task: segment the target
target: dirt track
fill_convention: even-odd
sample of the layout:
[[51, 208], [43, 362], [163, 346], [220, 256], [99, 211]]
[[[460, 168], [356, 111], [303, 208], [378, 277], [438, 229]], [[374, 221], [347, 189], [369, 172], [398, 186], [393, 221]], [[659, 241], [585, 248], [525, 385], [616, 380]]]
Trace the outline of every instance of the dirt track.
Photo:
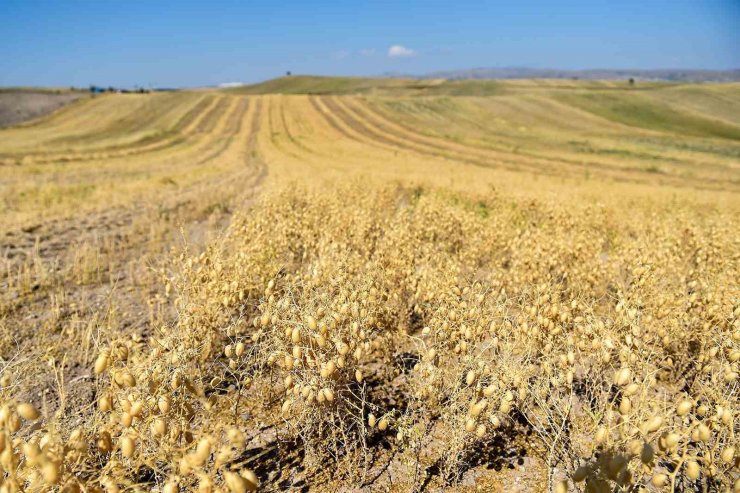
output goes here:
[[15, 125], [33, 119], [44, 116], [84, 96], [80, 93], [62, 93], [58, 94], [50, 93], [43, 93], [20, 91], [0, 92], [0, 128]]

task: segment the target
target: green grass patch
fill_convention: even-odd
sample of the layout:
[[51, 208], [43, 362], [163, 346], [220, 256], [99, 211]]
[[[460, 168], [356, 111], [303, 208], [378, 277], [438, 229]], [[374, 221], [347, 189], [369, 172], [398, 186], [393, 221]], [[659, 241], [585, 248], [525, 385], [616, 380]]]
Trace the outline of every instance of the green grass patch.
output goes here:
[[704, 137], [715, 137], [734, 140], [740, 140], [740, 127], [723, 122], [680, 111], [666, 104], [655, 101], [641, 94], [629, 93], [616, 93], [597, 92], [593, 93], [583, 93], [561, 94], [554, 96], [556, 99], [612, 121], [626, 125], [641, 128]]

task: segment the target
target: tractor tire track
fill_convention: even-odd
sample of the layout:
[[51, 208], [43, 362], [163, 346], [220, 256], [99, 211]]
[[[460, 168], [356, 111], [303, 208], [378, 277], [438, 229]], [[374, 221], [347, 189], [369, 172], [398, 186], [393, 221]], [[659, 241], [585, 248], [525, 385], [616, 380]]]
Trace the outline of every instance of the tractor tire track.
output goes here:
[[352, 141], [365, 145], [369, 145], [393, 151], [404, 150], [404, 149], [392, 142], [379, 142], [370, 138], [357, 129], [352, 127], [334, 113], [330, 107], [326, 103], [325, 97], [310, 96], [310, 102], [314, 109], [322, 116], [329, 126], [343, 136]]

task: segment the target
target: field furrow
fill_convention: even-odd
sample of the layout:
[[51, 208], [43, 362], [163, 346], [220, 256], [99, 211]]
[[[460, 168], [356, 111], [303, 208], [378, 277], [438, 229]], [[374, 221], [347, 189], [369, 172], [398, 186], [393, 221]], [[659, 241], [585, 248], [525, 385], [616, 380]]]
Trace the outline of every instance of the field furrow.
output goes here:
[[559, 172], [558, 168], [550, 163], [538, 163], [523, 159], [514, 159], [509, 155], [488, 155], [476, 152], [475, 149], [432, 141], [408, 131], [401, 132], [395, 132], [387, 126], [372, 119], [364, 118], [362, 114], [352, 110], [346, 104], [343, 99], [335, 98], [327, 101], [327, 106], [349, 125], [360, 133], [364, 134], [379, 142], [426, 155], [493, 168], [500, 168], [517, 171], [531, 171], [546, 174], [554, 175]]
[[[194, 133], [196, 127], [202, 119], [206, 117], [209, 109], [215, 105], [215, 100], [211, 98], [203, 98], [193, 105], [172, 127], [162, 127], [153, 134], [143, 137], [139, 140], [123, 144], [99, 145], [81, 150], [74, 148], [67, 148], [63, 151], [54, 153], [42, 152], [19, 153], [14, 159], [12, 154], [1, 155], [0, 159], [7, 164], [13, 164], [13, 158], [16, 164], [39, 164], [100, 159], [134, 155], [163, 149], [177, 144]], [[97, 140], [92, 141], [98, 144]]]
[[[501, 152], [479, 145], [462, 144], [449, 140], [442, 139], [419, 133], [411, 127], [393, 121], [375, 106], [367, 103], [361, 104], [358, 99], [344, 98], [340, 100], [349, 108], [353, 109], [357, 119], [361, 120], [375, 132], [386, 137], [393, 136], [418, 145], [417, 150], [433, 154], [437, 153], [446, 157], [486, 166], [504, 165], [509, 169], [529, 170], [542, 173], [561, 174], [601, 173], [607, 177], [621, 181], [650, 182], [656, 180], [651, 171], [638, 168], [633, 162], [625, 160], [604, 159], [599, 161], [590, 158], [563, 155], [552, 157], [542, 152], [518, 150], [516, 154]], [[709, 189], [722, 189], [728, 185], [723, 179], [716, 177], [723, 175], [724, 165], [704, 165], [701, 187]], [[693, 187], [696, 183], [696, 176], [692, 176], [688, 179], [677, 174], [661, 174], [660, 180], [674, 185]]]

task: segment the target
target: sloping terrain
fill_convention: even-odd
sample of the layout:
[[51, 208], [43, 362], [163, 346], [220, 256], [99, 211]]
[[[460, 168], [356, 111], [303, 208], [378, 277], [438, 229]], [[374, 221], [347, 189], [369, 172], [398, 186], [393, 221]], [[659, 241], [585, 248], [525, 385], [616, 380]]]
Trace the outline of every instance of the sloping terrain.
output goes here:
[[740, 321], [740, 224], [740, 95], [736, 84], [626, 86], [621, 82], [579, 81], [454, 82], [290, 77], [255, 86], [219, 91], [106, 95], [79, 101], [31, 124], [0, 130], [0, 464], [6, 484], [29, 491], [252, 491], [258, 482], [263, 491], [631, 491], [721, 491], [738, 481]]
[[400, 93], [429, 89], [438, 85], [441, 81], [430, 80], [379, 78], [345, 77], [331, 77], [295, 75], [278, 78], [251, 85], [247, 85], [226, 89], [227, 92], [242, 94], [344, 94], [371, 93], [375, 94]]
[[560, 79], [482, 80], [414, 79], [392, 78], [337, 77], [294, 75], [273, 79], [260, 83], [227, 88], [222, 91], [238, 94], [313, 94], [322, 95], [359, 94], [397, 96], [419, 96], [450, 95], [487, 96], [513, 92], [554, 89], [576, 90], [600, 89], [640, 90], [670, 86], [674, 84], [663, 82], [643, 82], [636, 86], [629, 85], [627, 81], [615, 80], [596, 80], [584, 81]]
[[83, 96], [81, 93], [75, 93], [71, 92], [63, 93], [46, 92], [16, 91], [0, 91], [0, 128], [15, 125], [47, 115]]
[[435, 72], [424, 76], [426, 78], [473, 79], [529, 79], [544, 78], [548, 79], [615, 80], [627, 80], [631, 78], [639, 80], [657, 80], [681, 82], [740, 82], [740, 70], [696, 70], [674, 69], [628, 69], [616, 70], [602, 69], [580, 70], [537, 69], [512, 67], [510, 68], [476, 68], [472, 69]]

